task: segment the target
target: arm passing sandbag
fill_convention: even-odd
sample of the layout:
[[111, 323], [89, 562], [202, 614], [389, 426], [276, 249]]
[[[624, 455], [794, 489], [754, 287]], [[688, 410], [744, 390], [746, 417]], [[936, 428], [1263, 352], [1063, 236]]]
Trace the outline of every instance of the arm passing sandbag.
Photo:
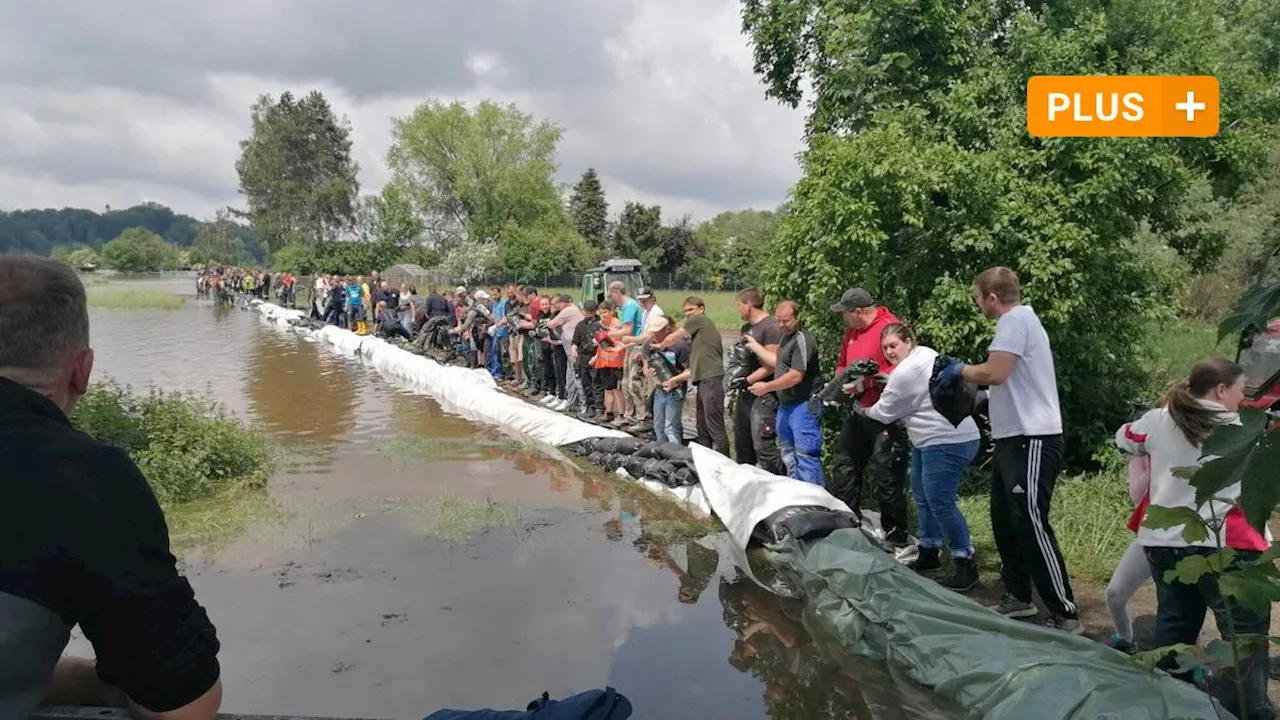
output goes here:
[[974, 415], [978, 408], [978, 388], [974, 383], [961, 379], [948, 385], [938, 382], [940, 373], [955, 361], [952, 357], [939, 355], [935, 360], [930, 383], [930, 397], [936, 411], [957, 428], [964, 419]]

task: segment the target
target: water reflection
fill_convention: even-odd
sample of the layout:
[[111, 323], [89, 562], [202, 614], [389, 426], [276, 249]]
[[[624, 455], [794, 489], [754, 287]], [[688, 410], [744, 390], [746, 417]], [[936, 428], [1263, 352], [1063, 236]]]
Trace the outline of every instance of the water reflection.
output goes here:
[[248, 346], [242, 349], [249, 361], [244, 374], [247, 398], [254, 417], [266, 430], [276, 435], [288, 437], [308, 446], [327, 446], [340, 440], [353, 431], [356, 388], [347, 376], [347, 370], [329, 354], [320, 352], [316, 345], [265, 333], [248, 341]]

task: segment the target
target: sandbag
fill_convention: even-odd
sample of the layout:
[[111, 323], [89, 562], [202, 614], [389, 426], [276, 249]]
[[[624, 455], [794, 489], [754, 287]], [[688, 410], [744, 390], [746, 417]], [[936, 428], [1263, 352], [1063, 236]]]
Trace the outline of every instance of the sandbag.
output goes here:
[[730, 393], [744, 390], [747, 386], [748, 366], [752, 352], [747, 348], [743, 339], [739, 339], [726, 350], [727, 359], [724, 380], [726, 392]]
[[642, 444], [632, 455], [636, 457], [649, 458], [657, 458], [661, 457], [660, 452], [660, 448], [664, 443], [654, 441]]
[[699, 484], [699, 476], [691, 464], [687, 466], [677, 466], [670, 476], [670, 480], [666, 484], [671, 487], [687, 487]]
[[442, 710], [427, 716], [426, 720], [625, 720], [631, 717], [633, 711], [630, 701], [611, 687], [600, 690], [594, 690], [578, 694], [562, 700], [553, 701], [545, 691], [542, 696], [528, 705], [525, 711], [498, 711], [489, 709], [472, 711]]
[[860, 526], [856, 516], [820, 506], [793, 506], [776, 511], [757, 525], [752, 534], [752, 539], [764, 544], [775, 544], [789, 537], [801, 540], [815, 540], [825, 537], [837, 529], [855, 528]]
[[944, 386], [937, 383], [937, 378], [942, 369], [955, 360], [949, 357], [940, 355], [935, 359], [929, 386], [932, 404], [939, 414], [957, 427], [964, 419], [974, 415], [977, 409], [978, 387], [973, 383], [962, 379], [949, 386]]
[[605, 454], [598, 451], [593, 451], [585, 456], [588, 462], [594, 465], [600, 466], [604, 455]]
[[658, 453], [657, 457], [667, 460], [679, 466], [694, 468], [694, 464], [692, 451], [686, 446], [676, 443], [664, 443], [658, 446]]
[[858, 399], [859, 395], [851, 395], [843, 391], [847, 386], [860, 381], [865, 377], [877, 375], [880, 371], [879, 365], [875, 360], [867, 359], [853, 361], [847, 365], [816, 392], [813, 397], [821, 402], [824, 406], [834, 407], [842, 405], [851, 405]]
[[609, 437], [605, 438], [597, 438], [594, 448], [608, 454], [613, 453], [628, 455], [634, 454], [644, 442], [634, 437]]
[[617, 453], [603, 453], [599, 460], [599, 466], [605, 469], [612, 471], [617, 469], [623, 465], [627, 460], [629, 456]]

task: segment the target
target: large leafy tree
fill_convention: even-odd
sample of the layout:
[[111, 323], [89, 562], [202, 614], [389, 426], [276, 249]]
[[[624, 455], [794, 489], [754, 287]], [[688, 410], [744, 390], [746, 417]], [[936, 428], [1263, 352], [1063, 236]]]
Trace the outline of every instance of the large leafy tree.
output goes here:
[[272, 252], [291, 243], [310, 246], [333, 238], [350, 226], [354, 218], [358, 193], [357, 166], [351, 159], [350, 125], [346, 119], [337, 117], [322, 93], [315, 90], [299, 100], [287, 91], [277, 99], [264, 94], [251, 109], [252, 135], [241, 143], [241, 156], [237, 163], [241, 192], [246, 197], [249, 217], [255, 229]]
[[661, 246], [661, 236], [663, 231], [660, 206], [646, 206], [636, 202], [628, 202], [624, 207], [615, 227], [609, 246], [612, 255], [619, 258], [639, 259], [649, 264], [654, 255], [654, 251]]
[[144, 228], [130, 228], [103, 246], [102, 257], [107, 266], [121, 272], [150, 272], [179, 267], [179, 250], [158, 235]]
[[235, 265], [251, 263], [254, 259], [238, 232], [239, 226], [226, 209], [220, 209], [217, 214], [214, 221], [200, 224], [190, 251], [189, 258], [196, 264], [218, 263]]
[[504, 227], [527, 227], [562, 211], [561, 197], [554, 183], [555, 151], [562, 131], [550, 121], [540, 121], [512, 106], [484, 101], [472, 109], [459, 102], [448, 104], [433, 100], [420, 105], [410, 115], [393, 120], [393, 141], [386, 158], [397, 184], [409, 194], [425, 221], [427, 232], [444, 249], [466, 238], [478, 243], [497, 242]]
[[594, 248], [600, 251], [606, 250], [609, 230], [608, 215], [608, 203], [598, 175], [594, 168], [588, 168], [574, 186], [569, 203], [569, 209], [577, 228], [578, 233]]
[[779, 214], [769, 211], [743, 210], [724, 212], [698, 226], [696, 231], [699, 241], [705, 250], [705, 256], [698, 261], [695, 267], [697, 272], [735, 278], [739, 284], [760, 282], [764, 272], [765, 262], [777, 232]]
[[567, 217], [550, 217], [534, 225], [522, 227], [513, 226], [505, 229], [493, 270], [512, 277], [530, 279], [542, 275], [574, 272], [589, 266], [593, 260], [593, 250], [586, 240], [573, 226]]
[[[1095, 442], [1110, 433], [1143, 387], [1141, 339], [1152, 310], [1169, 304], [1153, 265], [1136, 252], [1132, 239], [1143, 224], [1199, 265], [1211, 262], [1222, 243], [1210, 234], [1185, 233], [1188, 197], [1203, 179], [1217, 196], [1230, 198], [1262, 165], [1280, 109], [1275, 38], [1280, 36], [1280, 5], [1259, 0], [1075, 0], [1060, 3], [971, 0], [744, 0], [744, 26], [754, 46], [756, 66], [771, 96], [796, 106], [806, 85], [812, 88], [803, 178], [793, 190], [788, 215], [781, 223], [767, 274], [771, 295], [794, 297], [812, 310], [808, 318], [830, 354], [840, 328], [825, 308], [846, 286], [862, 285], [914, 324], [937, 349], [974, 361], [983, 356], [992, 328], [973, 309], [968, 286], [977, 273], [991, 265], [1010, 265], [1022, 275], [1025, 298], [1038, 310], [1054, 342], [1072, 460], [1086, 459]], [[1222, 81], [1222, 133], [1214, 140], [1122, 139], [1035, 139], [1026, 133], [1026, 79], [1036, 74], [1179, 74], [1214, 73]]]

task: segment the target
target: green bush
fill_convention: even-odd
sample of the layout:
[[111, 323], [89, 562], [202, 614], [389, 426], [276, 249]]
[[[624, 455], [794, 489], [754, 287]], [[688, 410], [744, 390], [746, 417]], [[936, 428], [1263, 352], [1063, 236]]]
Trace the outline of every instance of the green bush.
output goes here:
[[120, 446], [128, 452], [148, 479], [161, 503], [185, 502], [206, 497], [236, 486], [264, 486], [271, 469], [271, 459], [264, 436], [227, 416], [219, 407], [194, 396], [152, 390], [144, 397], [111, 381], [94, 384], [78, 404], [73, 419], [77, 427], [100, 440]]

